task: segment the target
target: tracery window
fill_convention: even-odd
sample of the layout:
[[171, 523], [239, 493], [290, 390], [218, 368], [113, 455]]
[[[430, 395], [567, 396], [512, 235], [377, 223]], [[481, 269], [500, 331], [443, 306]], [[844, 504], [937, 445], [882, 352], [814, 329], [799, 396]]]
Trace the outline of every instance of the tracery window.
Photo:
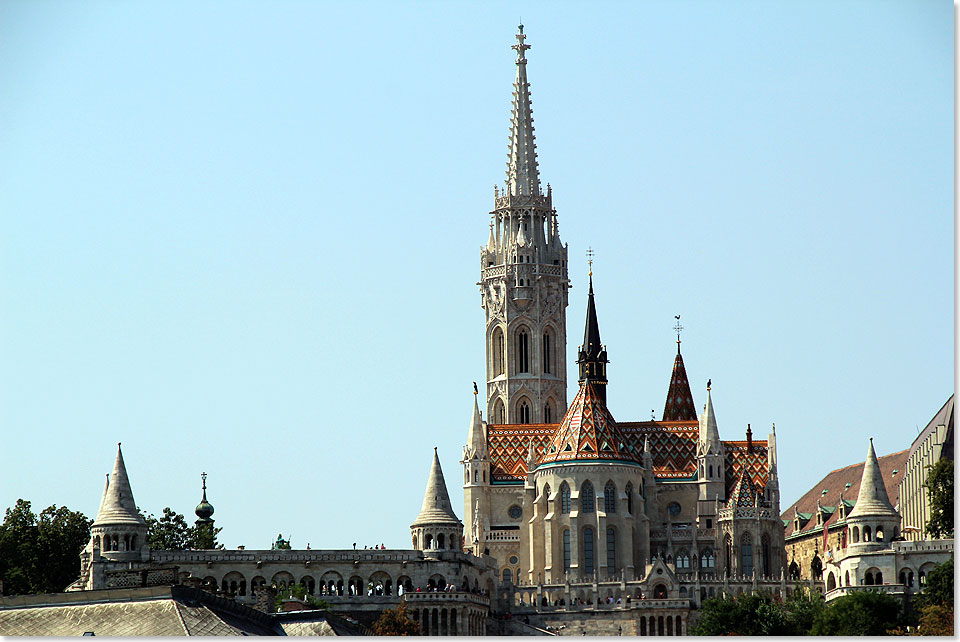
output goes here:
[[505, 362], [504, 355], [504, 337], [502, 329], [498, 327], [494, 331], [492, 337], [493, 364], [493, 376], [499, 376], [504, 374], [504, 366]]
[[570, 514], [570, 504], [571, 496], [570, 489], [567, 483], [563, 482], [560, 488], [561, 508], [561, 514]]
[[592, 483], [586, 480], [582, 486], [580, 491], [581, 501], [581, 510], [585, 513], [592, 513], [596, 511], [596, 502], [594, 489]]
[[769, 576], [771, 571], [770, 562], [770, 545], [769, 538], [765, 533], [761, 539], [761, 550], [762, 572], [763, 576]]
[[571, 541], [570, 530], [568, 529], [563, 531], [562, 540], [563, 538], [563, 567], [565, 571], [569, 571], [571, 564]]
[[543, 373], [551, 373], [552, 364], [551, 361], [551, 354], [552, 346], [551, 335], [549, 331], [545, 331], [543, 335]]
[[711, 548], [706, 548], [701, 552], [700, 561], [700, 569], [713, 569], [715, 566], [715, 557], [714, 553]]
[[607, 548], [606, 552], [607, 562], [607, 570], [608, 574], [613, 573], [616, 567], [616, 533], [615, 529], [611, 527], [612, 528], [607, 528], [606, 537]]
[[544, 405], [544, 423], [552, 423], [552, 406], [548, 403]]
[[495, 422], [499, 424], [505, 424], [504, 405], [502, 399], [497, 399], [494, 408], [494, 412]]
[[627, 502], [627, 512], [631, 514], [635, 513], [634, 512], [633, 507], [633, 491], [632, 484], [628, 483], [625, 489], [625, 493]]
[[518, 410], [519, 420], [520, 424], [530, 424], [530, 407], [527, 401], [525, 400], [520, 403]]
[[690, 557], [686, 551], [682, 551], [677, 554], [675, 561], [675, 567], [677, 571], [688, 570], [690, 569]]
[[744, 534], [741, 540], [741, 575], [748, 576], [752, 576], [754, 570], [752, 546], [752, 541], [749, 534]]
[[521, 329], [517, 335], [517, 373], [524, 373], [529, 372], [529, 336], [526, 329]]
[[587, 574], [593, 573], [595, 568], [594, 559], [594, 534], [592, 528], [585, 528], [583, 532], [584, 569]]
[[604, 489], [604, 510], [608, 513], [616, 513], [616, 487], [612, 481], [608, 481]]

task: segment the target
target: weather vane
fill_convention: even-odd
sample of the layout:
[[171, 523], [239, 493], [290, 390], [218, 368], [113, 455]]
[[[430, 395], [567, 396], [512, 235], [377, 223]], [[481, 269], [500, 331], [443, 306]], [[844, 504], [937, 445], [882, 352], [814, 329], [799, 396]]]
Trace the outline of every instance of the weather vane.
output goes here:
[[589, 274], [592, 278], [592, 266], [593, 258], [595, 254], [591, 245], [586, 252], [586, 255], [588, 259]]
[[677, 334], [677, 343], [680, 344], [680, 335], [683, 327], [680, 323], [680, 315], [675, 315], [676, 323], [674, 329]]

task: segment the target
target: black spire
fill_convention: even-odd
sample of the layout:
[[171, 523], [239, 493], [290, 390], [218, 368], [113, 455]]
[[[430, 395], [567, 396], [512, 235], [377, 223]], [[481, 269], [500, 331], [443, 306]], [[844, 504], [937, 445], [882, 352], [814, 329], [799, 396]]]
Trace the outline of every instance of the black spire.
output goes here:
[[579, 368], [579, 383], [588, 382], [599, 386], [597, 392], [605, 403], [607, 379], [606, 375], [607, 353], [601, 342], [595, 304], [591, 269], [585, 330], [583, 343], [580, 347], [578, 360]]

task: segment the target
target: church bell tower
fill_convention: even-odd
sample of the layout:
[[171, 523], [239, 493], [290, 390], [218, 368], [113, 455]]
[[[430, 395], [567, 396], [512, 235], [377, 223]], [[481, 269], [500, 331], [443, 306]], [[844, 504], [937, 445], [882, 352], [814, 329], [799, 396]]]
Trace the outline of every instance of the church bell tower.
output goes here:
[[565, 313], [568, 301], [567, 247], [561, 243], [550, 185], [543, 194], [539, 176], [529, 86], [527, 79], [526, 38], [521, 24], [513, 48], [517, 53], [505, 186], [495, 188], [495, 208], [491, 213], [490, 232], [486, 247], [481, 250], [481, 304], [486, 314], [487, 421], [493, 424], [516, 423], [556, 423], [566, 410]]

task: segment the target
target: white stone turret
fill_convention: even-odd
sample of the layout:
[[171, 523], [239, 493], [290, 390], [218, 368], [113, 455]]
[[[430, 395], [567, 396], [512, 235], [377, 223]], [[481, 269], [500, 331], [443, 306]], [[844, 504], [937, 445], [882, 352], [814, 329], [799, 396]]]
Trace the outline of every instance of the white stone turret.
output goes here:
[[548, 185], [546, 195], [541, 192], [525, 53], [529, 48], [521, 25], [514, 47], [517, 55], [505, 188], [496, 188], [491, 234], [486, 247], [481, 250], [481, 304], [486, 313], [487, 388], [487, 418], [490, 423], [556, 423], [566, 410], [565, 313], [569, 283], [567, 272], [567, 248], [560, 243], [556, 213], [552, 205], [552, 191]]
[[847, 516], [847, 525], [850, 535], [848, 542], [848, 554], [853, 554], [890, 547], [889, 542], [900, 534], [900, 517], [891, 504], [885, 487], [871, 437], [863, 471], [857, 500], [853, 509]]
[[140, 514], [135, 503], [119, 443], [118, 450], [113, 469], [104, 489], [96, 518], [91, 527], [91, 540], [88, 546], [91, 552], [96, 551], [105, 558], [118, 561], [147, 559], [148, 554], [146, 521]]
[[478, 516], [486, 515], [489, 505], [489, 490], [491, 486], [490, 471], [490, 462], [486, 434], [486, 424], [483, 420], [478, 403], [478, 391], [474, 383], [474, 405], [468, 433], [467, 443], [463, 449], [463, 458], [461, 462], [464, 473], [465, 532], [471, 537], [465, 544], [479, 555], [482, 550], [480, 546], [481, 538], [477, 533], [482, 532], [482, 522], [478, 522]]
[[416, 550], [452, 550], [460, 552], [463, 548], [463, 525], [454, 513], [448, 493], [436, 449], [434, 447], [434, 456], [420, 513], [411, 526], [413, 545]]

